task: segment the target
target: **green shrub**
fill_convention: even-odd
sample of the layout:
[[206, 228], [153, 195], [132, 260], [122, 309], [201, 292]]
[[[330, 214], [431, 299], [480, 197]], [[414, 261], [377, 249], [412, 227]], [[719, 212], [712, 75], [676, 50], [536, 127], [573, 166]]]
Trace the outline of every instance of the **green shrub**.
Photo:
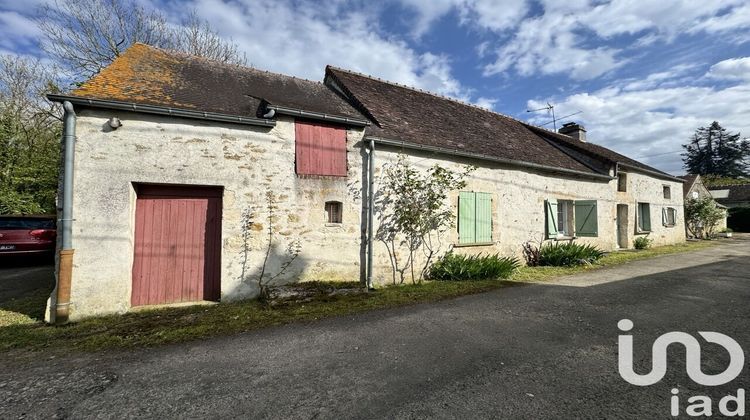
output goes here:
[[636, 238], [635, 238], [633, 243], [635, 249], [642, 250], [649, 249], [653, 240], [650, 239], [646, 236], [641, 236]]
[[593, 263], [600, 259], [604, 254], [604, 252], [592, 245], [569, 242], [557, 242], [553, 243], [545, 243], [540, 249], [539, 265], [544, 266], [573, 266]]
[[453, 281], [476, 280], [508, 278], [520, 265], [517, 258], [505, 257], [501, 257], [497, 254], [491, 255], [465, 255], [448, 252], [431, 265], [427, 274], [427, 278], [431, 280], [444, 281]]

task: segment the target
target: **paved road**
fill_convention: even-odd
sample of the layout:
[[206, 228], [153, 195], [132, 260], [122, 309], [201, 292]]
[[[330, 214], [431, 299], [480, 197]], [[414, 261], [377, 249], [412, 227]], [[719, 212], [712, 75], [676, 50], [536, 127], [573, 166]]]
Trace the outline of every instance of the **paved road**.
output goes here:
[[[617, 321], [627, 317], [635, 322], [636, 367], [650, 367], [650, 345], [657, 336], [669, 331], [718, 331], [732, 336], [746, 349], [750, 349], [750, 241], [737, 241], [708, 250], [598, 271], [598, 276], [610, 282], [596, 282], [588, 287], [569, 287], [570, 277], [556, 284], [519, 286], [448, 301], [269, 329], [235, 336], [136, 352], [0, 361], [0, 417], [141, 418], [433, 418], [669, 418], [670, 388], [679, 388], [683, 410], [687, 397], [699, 394], [717, 398], [741, 387], [749, 391], [750, 373], [746, 370], [733, 383], [709, 389], [693, 383], [685, 374], [682, 350], [670, 351], [670, 367], [666, 378], [652, 387], [637, 387], [624, 382], [617, 373]], [[728, 354], [716, 345], [703, 346], [703, 364], [705, 372], [721, 372], [728, 362]], [[628, 271], [639, 273], [629, 279]]]

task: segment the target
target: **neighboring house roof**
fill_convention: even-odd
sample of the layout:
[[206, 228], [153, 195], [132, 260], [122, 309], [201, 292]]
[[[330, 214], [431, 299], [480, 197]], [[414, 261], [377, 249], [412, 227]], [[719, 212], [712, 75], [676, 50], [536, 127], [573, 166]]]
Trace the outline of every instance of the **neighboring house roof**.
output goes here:
[[568, 136], [534, 126], [510, 117], [475, 106], [428, 92], [328, 65], [326, 69], [326, 82], [350, 100], [363, 114], [368, 116], [375, 124], [367, 129], [369, 136], [397, 140], [408, 143], [451, 150], [470, 152], [495, 158], [515, 160], [599, 175], [609, 175], [609, 165], [619, 163], [676, 181], [673, 176], [619, 154], [604, 147], [574, 139]]
[[687, 175], [680, 176], [678, 177], [684, 180], [683, 187], [683, 196], [686, 198], [695, 183], [700, 177], [700, 175], [691, 174], [687, 174]]
[[744, 184], [740, 185], [730, 185], [711, 188], [710, 191], [716, 201], [722, 204], [729, 204], [745, 202], [750, 202], [750, 184]]
[[99, 73], [72, 92], [73, 97], [125, 102], [248, 117], [260, 117], [268, 105], [351, 119], [364, 122], [365, 118], [351, 106], [322, 83], [236, 65], [232, 65], [160, 49], [143, 44], [135, 43]]

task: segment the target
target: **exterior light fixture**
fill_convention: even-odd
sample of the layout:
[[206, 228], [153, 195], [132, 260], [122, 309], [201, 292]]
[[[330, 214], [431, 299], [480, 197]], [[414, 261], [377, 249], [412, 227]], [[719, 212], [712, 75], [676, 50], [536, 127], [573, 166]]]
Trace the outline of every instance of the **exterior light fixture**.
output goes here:
[[118, 117], [111, 117], [108, 122], [108, 125], [114, 130], [115, 130], [123, 125], [122, 124]]

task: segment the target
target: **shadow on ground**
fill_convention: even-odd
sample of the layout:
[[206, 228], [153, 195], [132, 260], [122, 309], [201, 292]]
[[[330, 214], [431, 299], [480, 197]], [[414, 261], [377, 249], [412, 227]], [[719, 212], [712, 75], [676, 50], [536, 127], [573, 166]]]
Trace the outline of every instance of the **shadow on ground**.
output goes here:
[[0, 262], [0, 325], [7, 323], [12, 318], [17, 319], [42, 320], [44, 316], [46, 301], [54, 286], [54, 260], [49, 256], [41, 258], [37, 257], [16, 257], [12, 258], [4, 257]]

